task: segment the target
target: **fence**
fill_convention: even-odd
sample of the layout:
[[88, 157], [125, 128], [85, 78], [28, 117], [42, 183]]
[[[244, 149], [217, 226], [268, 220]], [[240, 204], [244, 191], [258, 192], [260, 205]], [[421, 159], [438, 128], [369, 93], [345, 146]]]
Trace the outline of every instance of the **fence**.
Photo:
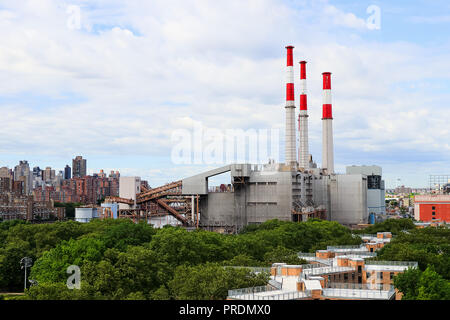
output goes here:
[[231, 268], [240, 269], [244, 268], [248, 269], [253, 272], [256, 273], [263, 273], [261, 272], [271, 273], [271, 268], [269, 267], [257, 267], [239, 266], [224, 266], [224, 268]]
[[280, 292], [278, 289], [277, 292], [269, 293], [264, 294], [264, 292], [259, 292], [236, 295], [229, 294], [227, 298], [242, 300], [292, 300], [306, 298], [310, 297], [311, 295], [310, 291], [298, 291], [284, 292]]
[[331, 288], [327, 288], [322, 290], [322, 296], [327, 297], [343, 298], [356, 299], [378, 299], [387, 300], [392, 299], [396, 291], [392, 289], [388, 291], [376, 290], [369, 290], [351, 289]]
[[366, 266], [367, 265], [375, 265], [394, 266], [405, 266], [415, 268], [419, 265], [418, 264], [417, 262], [407, 261], [382, 261], [372, 260], [369, 260], [365, 261]]
[[245, 288], [240, 289], [228, 290], [228, 296], [232, 297], [251, 294], [253, 296], [255, 293], [266, 292], [274, 291], [279, 290], [271, 286], [265, 285], [267, 286], [261, 286]]
[[[378, 283], [374, 284], [366, 283], [367, 284], [340, 282], [327, 282], [326, 289], [343, 289], [364, 290], [373, 290], [386, 291], [386, 288], [388, 288], [386, 284]], [[389, 290], [393, 290], [394, 289], [393, 285], [389, 285]]]

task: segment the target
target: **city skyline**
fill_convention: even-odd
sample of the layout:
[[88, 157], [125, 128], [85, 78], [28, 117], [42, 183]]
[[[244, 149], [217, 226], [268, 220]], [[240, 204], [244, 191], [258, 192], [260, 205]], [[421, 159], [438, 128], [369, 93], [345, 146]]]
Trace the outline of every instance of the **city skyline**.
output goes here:
[[[177, 129], [191, 130], [194, 124], [201, 123], [206, 127], [221, 129], [282, 129], [284, 124], [284, 45], [295, 45], [296, 110], [299, 104], [298, 61], [308, 60], [308, 83], [310, 150], [316, 163], [321, 164], [321, 71], [333, 72], [333, 100], [336, 172], [345, 172], [345, 166], [375, 164], [382, 167], [387, 189], [402, 185], [413, 187], [428, 187], [429, 174], [450, 174], [448, 134], [449, 111], [446, 105], [449, 94], [449, 37], [444, 28], [450, 21], [442, 12], [450, 7], [444, 0], [425, 6], [423, 1], [408, 1], [408, 8], [385, 1], [363, 1], [353, 4], [347, 1], [304, 1], [298, 2], [264, 1], [250, 4], [241, 2], [168, 4], [157, 1], [139, 5], [133, 1], [94, 2], [72, 1], [67, 7], [54, 1], [20, 4], [6, 0], [0, 8], [0, 67], [3, 71], [0, 77], [0, 103], [4, 124], [0, 129], [0, 167], [14, 168], [20, 160], [28, 160], [30, 165], [63, 169], [78, 154], [89, 160], [88, 173], [117, 170], [123, 175], [143, 177], [152, 186], [184, 178], [221, 165], [176, 165], [171, 162], [172, 132]], [[367, 28], [372, 4], [380, 9], [379, 29]], [[41, 47], [49, 48], [41, 55]]]

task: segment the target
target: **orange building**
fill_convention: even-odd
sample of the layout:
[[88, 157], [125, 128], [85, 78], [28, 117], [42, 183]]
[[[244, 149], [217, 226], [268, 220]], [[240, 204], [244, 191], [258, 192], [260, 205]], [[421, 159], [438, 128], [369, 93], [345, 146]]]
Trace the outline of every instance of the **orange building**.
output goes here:
[[416, 195], [415, 200], [414, 215], [416, 220], [426, 222], [450, 222], [450, 195]]

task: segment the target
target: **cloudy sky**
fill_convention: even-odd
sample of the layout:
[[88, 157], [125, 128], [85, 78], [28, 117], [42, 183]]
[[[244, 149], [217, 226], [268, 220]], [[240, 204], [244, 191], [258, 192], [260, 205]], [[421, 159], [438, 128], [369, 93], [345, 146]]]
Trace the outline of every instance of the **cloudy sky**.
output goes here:
[[[332, 71], [333, 106], [336, 171], [345, 172], [345, 165], [380, 165], [388, 188], [403, 184], [415, 187], [428, 186], [428, 174], [450, 174], [450, 149], [449, 134], [450, 112], [450, 3], [445, 0], [358, 1], [334, 0], [182, 1], [94, 0], [90, 1], [2, 0], [0, 5], [0, 166], [12, 167], [25, 158], [33, 166], [62, 168], [78, 154], [88, 159], [88, 172], [118, 170], [124, 175], [140, 175], [153, 186], [185, 177], [219, 165], [203, 164], [175, 164], [171, 155], [175, 145], [174, 132], [192, 132], [195, 125], [224, 131], [230, 129], [253, 129], [284, 130], [285, 70], [285, 45], [294, 45], [294, 61], [307, 60], [310, 137], [310, 151], [320, 166], [321, 160], [321, 72]], [[380, 10], [380, 20], [376, 19], [374, 8]], [[295, 73], [298, 80], [299, 67], [296, 62]], [[298, 105], [298, 81], [296, 95]]]

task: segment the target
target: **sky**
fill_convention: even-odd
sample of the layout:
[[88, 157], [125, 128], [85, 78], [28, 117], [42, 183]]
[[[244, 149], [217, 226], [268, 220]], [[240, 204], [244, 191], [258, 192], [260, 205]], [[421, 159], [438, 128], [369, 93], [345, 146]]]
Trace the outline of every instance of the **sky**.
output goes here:
[[[337, 0], [311, 1], [305, 0], [149, 1], [127, 0], [58, 1], [48, 0], [1, 0], [0, 7], [0, 166], [14, 167], [20, 160], [28, 160], [32, 167], [63, 169], [78, 154], [87, 159], [88, 172], [119, 170], [122, 175], [139, 175], [153, 187], [226, 164], [222, 163], [175, 163], [173, 153], [178, 143], [173, 134], [189, 135], [199, 126], [224, 132], [230, 129], [280, 131], [279, 161], [284, 161], [284, 148], [286, 45], [294, 45], [294, 62], [307, 59], [310, 152], [320, 167], [321, 147], [322, 71], [332, 72], [335, 171], [344, 173], [346, 165], [380, 165], [388, 189], [396, 186], [427, 187], [429, 174], [450, 174], [450, 151], [449, 134], [450, 110], [450, 2], [443, 0], [359, 1]], [[299, 65], [294, 63], [297, 112], [299, 89]]]

